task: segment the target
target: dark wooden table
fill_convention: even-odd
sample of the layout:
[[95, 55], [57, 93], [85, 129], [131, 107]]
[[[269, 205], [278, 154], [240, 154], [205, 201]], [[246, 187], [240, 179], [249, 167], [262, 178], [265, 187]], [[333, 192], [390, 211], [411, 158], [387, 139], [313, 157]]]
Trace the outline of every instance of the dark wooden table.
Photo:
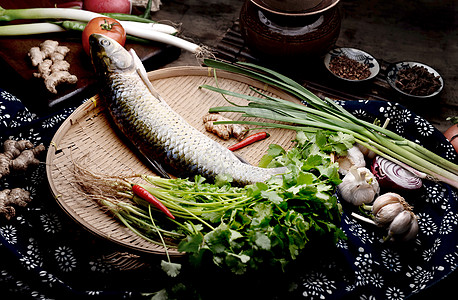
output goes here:
[[[333, 96], [344, 99], [375, 99], [398, 102], [420, 115], [443, 133], [451, 124], [446, 118], [458, 115], [458, 94], [457, 81], [458, 57], [457, 53], [458, 45], [458, 6], [454, 0], [443, 0], [433, 1], [423, 0], [414, 2], [400, 1], [384, 1], [380, 0], [368, 1], [357, 0], [355, 1], [342, 1], [338, 4], [342, 17], [341, 31], [336, 45], [362, 49], [375, 56], [382, 66], [382, 70], [373, 85], [357, 87], [345, 84], [327, 77], [320, 59], [312, 61], [312, 67], [305, 69], [290, 68], [289, 72], [315, 92], [326, 92]], [[219, 56], [231, 60], [248, 60], [251, 53], [246, 48], [237, 30], [236, 22], [244, 0], [230, 0], [226, 1], [210, 0], [169, 0], [163, 2], [162, 9], [153, 16], [156, 20], [170, 20], [182, 24], [183, 34], [196, 42], [216, 48]], [[400, 96], [389, 88], [385, 80], [385, 68], [390, 63], [400, 61], [417, 61], [432, 66], [444, 77], [445, 86], [440, 95], [427, 101], [414, 101]], [[179, 58], [168, 66], [197, 64], [195, 57], [183, 52]]]
[[[71, 32], [53, 33], [30, 36], [8, 37], [0, 37], [0, 66], [2, 70], [0, 77], [3, 86], [26, 103], [28, 107], [36, 113], [44, 115], [53, 110], [60, 109], [79, 98], [91, 96], [96, 93], [95, 79], [89, 56], [83, 50], [81, 44], [81, 32]], [[70, 64], [70, 73], [78, 76], [78, 82], [72, 85], [62, 84], [57, 87], [58, 94], [50, 93], [45, 87], [42, 79], [35, 78], [33, 74], [37, 70], [32, 65], [28, 56], [28, 52], [31, 47], [37, 46], [47, 39], [58, 41], [60, 45], [67, 46], [70, 50], [65, 58]], [[158, 43], [144, 44], [134, 43], [127, 41], [126, 48], [133, 48], [146, 66], [150, 69], [154, 69], [174, 60], [180, 55], [181, 51], [177, 48]], [[63, 3], [67, 0], [39, 0], [32, 2], [24, 0], [2, 0], [0, 6], [4, 8], [12, 9], [36, 7], [52, 7], [57, 3]], [[40, 20], [18, 20], [9, 24], [33, 22], [40, 22]]]

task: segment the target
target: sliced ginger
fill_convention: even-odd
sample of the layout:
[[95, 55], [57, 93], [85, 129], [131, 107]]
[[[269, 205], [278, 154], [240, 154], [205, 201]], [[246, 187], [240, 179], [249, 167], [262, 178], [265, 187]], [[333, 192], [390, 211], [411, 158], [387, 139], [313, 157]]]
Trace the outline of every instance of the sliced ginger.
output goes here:
[[224, 140], [228, 140], [232, 136], [239, 140], [240, 140], [246, 135], [248, 128], [247, 126], [240, 124], [214, 124], [214, 122], [221, 121], [233, 121], [219, 114], [211, 113], [204, 116], [203, 119], [204, 125], [206, 130], [215, 134]]

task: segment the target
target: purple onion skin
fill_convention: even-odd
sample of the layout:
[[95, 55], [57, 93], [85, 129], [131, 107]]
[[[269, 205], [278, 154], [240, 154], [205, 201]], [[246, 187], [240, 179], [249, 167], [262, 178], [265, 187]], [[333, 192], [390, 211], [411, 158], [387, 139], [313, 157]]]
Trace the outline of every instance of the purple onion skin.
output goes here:
[[410, 172], [406, 170], [400, 166], [380, 156], [376, 156], [373, 161], [371, 166], [371, 170], [374, 175], [378, 181], [380, 186], [385, 188], [397, 190], [416, 190], [422, 187], [422, 180]]

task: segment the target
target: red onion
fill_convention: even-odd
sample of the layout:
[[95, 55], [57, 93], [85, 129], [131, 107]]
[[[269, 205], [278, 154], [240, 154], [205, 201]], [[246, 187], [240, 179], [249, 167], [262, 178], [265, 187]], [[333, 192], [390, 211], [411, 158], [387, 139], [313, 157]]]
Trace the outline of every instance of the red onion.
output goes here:
[[404, 189], [413, 190], [422, 187], [422, 180], [411, 172], [407, 170], [399, 165], [391, 161], [380, 156], [376, 156], [371, 167], [372, 172], [378, 180], [380, 186], [388, 188], [397, 189]]

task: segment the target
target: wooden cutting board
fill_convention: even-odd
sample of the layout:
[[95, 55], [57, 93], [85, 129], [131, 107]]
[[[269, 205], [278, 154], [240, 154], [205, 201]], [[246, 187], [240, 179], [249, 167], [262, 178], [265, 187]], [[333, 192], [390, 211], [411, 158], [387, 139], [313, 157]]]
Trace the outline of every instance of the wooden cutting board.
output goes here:
[[[84, 96], [92, 96], [96, 91], [95, 79], [90, 59], [81, 48], [81, 32], [64, 32], [30, 36], [12, 37], [0, 37], [0, 65], [2, 71], [0, 75], [0, 86], [14, 94], [24, 102], [28, 108], [37, 113], [48, 113], [53, 107], [58, 107], [79, 95]], [[36, 46], [48, 39], [56, 40], [61, 45], [65, 45], [71, 49], [65, 58], [70, 64], [70, 73], [78, 76], [78, 82], [73, 85], [64, 84], [57, 87], [58, 93], [54, 94], [47, 91], [42, 80], [34, 77], [32, 73], [36, 72], [36, 67], [33, 67], [27, 54], [31, 47]], [[180, 55], [180, 50], [160, 43], [144, 44], [127, 43], [125, 47], [128, 49], [133, 48], [149, 70], [156, 68], [174, 60]], [[54, 7], [55, 3], [60, 3], [68, 0], [37, 0], [33, 1], [21, 0], [2, 0], [0, 6], [6, 9], [41, 7]], [[39, 20], [29, 21], [20, 20], [7, 23], [13, 24], [29, 22], [39, 22]]]

